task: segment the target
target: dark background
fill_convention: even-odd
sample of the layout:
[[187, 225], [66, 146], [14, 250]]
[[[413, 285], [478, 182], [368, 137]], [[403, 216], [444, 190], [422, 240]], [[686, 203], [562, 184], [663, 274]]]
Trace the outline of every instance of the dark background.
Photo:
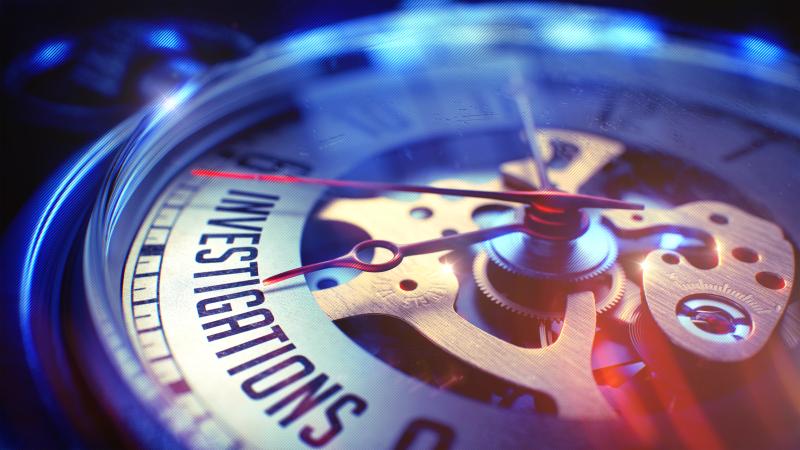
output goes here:
[[[0, 235], [38, 187], [69, 158], [146, 101], [146, 97], [124, 89], [119, 94], [103, 97], [91, 93], [84, 94], [64, 72], [36, 79], [29, 86], [31, 92], [42, 95], [55, 101], [79, 103], [90, 106], [112, 107], [114, 114], [97, 114], [68, 123], [66, 119], [75, 118], [51, 107], [31, 107], [25, 96], [11, 88], [9, 81], [22, 62], [44, 44], [58, 39], [79, 37], [85, 41], [109, 40], [109, 33], [97, 35], [96, 30], [108, 28], [111, 22], [127, 19], [139, 23], [203, 22], [250, 42], [261, 42], [283, 35], [307, 30], [321, 25], [396, 9], [402, 5], [396, 0], [325, 1], [321, 0], [267, 0], [249, 3], [226, 0], [159, 1], [149, 0], [129, 1], [123, 4], [111, 0], [65, 1], [36, 1], [0, 0], [0, 160]], [[796, 17], [789, 1], [722, 1], [684, 0], [637, 1], [612, 0], [608, 1], [582, 1], [574, 3], [606, 6], [643, 12], [692, 29], [706, 29], [712, 32], [745, 33], [762, 37], [796, 51], [800, 48], [800, 34]], [[3, 397], [1, 402], [17, 420], [8, 422], [0, 410], [0, 448], [11, 447], [18, 437], [4, 436], [4, 428], [27, 422], [36, 429], [13, 432], [29, 438], [33, 434], [40, 435], [44, 442], [61, 442], [47, 436], [55, 433], [50, 429], [38, 429], [41, 412], [32, 405], [25, 404], [26, 387], [6, 370], [9, 364], [24, 365], [22, 358], [11, 352], [19, 350], [18, 331], [6, 321], [0, 334], [0, 341], [10, 349], [0, 352], [6, 366], [0, 365], [0, 382], [7, 391], [16, 391], [14, 398]], [[12, 302], [1, 297], [0, 317], [7, 321], [14, 321]], [[219, 61], [235, 56], [229, 52], [212, 51], [212, 55], [200, 54], [190, 55], [201, 61], [204, 57]]]
[[[114, 20], [127, 19], [158, 21], [182, 19], [207, 22], [250, 37], [255, 42], [261, 42], [278, 36], [310, 29], [317, 26], [396, 9], [403, 6], [398, 0], [340, 1], [321, 0], [241, 2], [212, 0], [168, 1], [139, 0], [124, 3], [105, 0], [73, 1], [36, 1], [0, 0], [0, 67], [6, 79], [9, 66], [44, 42], [59, 36], [82, 36]], [[72, 154], [95, 139], [124, 115], [109, 117], [86, 130], [41, 123], [43, 118], [58, 122], [60, 117], [45, 110], [35, 112], [36, 121], [23, 116], [19, 98], [11, 94], [6, 81], [2, 86], [2, 118], [0, 122], [0, 146], [2, 150], [3, 170], [0, 176], [0, 230], [4, 229], [39, 185]], [[789, 1], [740, 0], [648, 1], [611, 0], [607, 1], [580, 1], [572, 3], [606, 6], [643, 12], [692, 28], [759, 35], [796, 51], [800, 45], [800, 36], [793, 9]], [[140, 97], [123, 95], [110, 100], [123, 104], [125, 115], [147, 101]], [[57, 84], [45, 79], [36, 89], [72, 91], [69, 82]]]

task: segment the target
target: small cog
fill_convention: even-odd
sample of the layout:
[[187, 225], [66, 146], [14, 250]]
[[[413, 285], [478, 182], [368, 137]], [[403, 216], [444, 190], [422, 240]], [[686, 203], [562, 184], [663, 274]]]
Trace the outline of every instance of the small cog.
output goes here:
[[[543, 280], [535, 280], [506, 271], [503, 267], [496, 266], [493, 260], [484, 252], [479, 252], [473, 263], [473, 274], [477, 287], [487, 298], [500, 307], [508, 311], [528, 317], [544, 320], [563, 320], [564, 302], [570, 290], [568, 284]], [[594, 291], [596, 302], [596, 311], [600, 314], [607, 312], [623, 298], [626, 284], [624, 271], [620, 266], [615, 264], [605, 273], [592, 282], [593, 286], [587, 285], [587, 290]], [[542, 297], [531, 301], [523, 298], [515, 299], [510, 296], [511, 291], [516, 296], [537, 292]], [[608, 287], [595, 284], [602, 277], [607, 277]]]
[[642, 302], [641, 299], [642, 292], [640, 287], [633, 281], [627, 278], [624, 281], [624, 292], [611, 314], [612, 318], [623, 324], [632, 324], [636, 318], [636, 312], [640, 307]]
[[621, 266], [615, 264], [607, 273], [609, 280], [609, 285], [608, 290], [604, 296], [598, 301], [596, 297], [596, 309], [598, 314], [602, 314], [612, 309], [625, 295], [626, 286], [628, 286], [627, 279], [624, 270]]

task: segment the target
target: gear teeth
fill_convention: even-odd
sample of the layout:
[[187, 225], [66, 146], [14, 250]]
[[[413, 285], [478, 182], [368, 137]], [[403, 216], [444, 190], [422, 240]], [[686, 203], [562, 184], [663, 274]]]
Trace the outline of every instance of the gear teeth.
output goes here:
[[[520, 304], [510, 299], [492, 285], [487, 273], [488, 265], [497, 263], [488, 256], [486, 252], [479, 252], [473, 262], [473, 276], [479, 290], [494, 304], [507, 311], [531, 318], [550, 321], [563, 321], [563, 312], [554, 312], [542, 310]], [[619, 265], [611, 265], [610, 275], [612, 279], [611, 286], [608, 293], [601, 299], [596, 301], [596, 309], [598, 314], [602, 314], [610, 310], [623, 298], [625, 291], [625, 272]], [[516, 275], [525, 276], [516, 273], [512, 271]]]
[[480, 252], [475, 258], [473, 262], [473, 274], [476, 284], [481, 292], [494, 303], [507, 311], [531, 318], [543, 320], [558, 320], [563, 318], [563, 314], [559, 312], [552, 312], [540, 310], [517, 303], [507, 297], [493, 286], [489, 279], [487, 271], [488, 265], [494, 263], [485, 252]]
[[621, 266], [617, 265], [614, 265], [609, 272], [611, 279], [611, 285], [609, 293], [605, 296], [603, 300], [596, 302], [598, 315], [608, 312], [613, 308], [623, 299], [626, 292], [627, 280], [625, 273]]
[[[554, 280], [572, 282], [578, 282], [585, 281], [603, 274], [613, 267], [616, 262], [618, 249], [615, 246], [612, 253], [606, 258], [604, 262], [593, 270], [579, 275], [573, 275], [565, 276], [562, 274], [556, 274], [538, 273], [537, 278], [548, 280]], [[500, 258], [490, 244], [485, 243], [484, 248], [493, 263], [510, 273], [518, 276], [527, 277], [531, 276], [508, 264]]]

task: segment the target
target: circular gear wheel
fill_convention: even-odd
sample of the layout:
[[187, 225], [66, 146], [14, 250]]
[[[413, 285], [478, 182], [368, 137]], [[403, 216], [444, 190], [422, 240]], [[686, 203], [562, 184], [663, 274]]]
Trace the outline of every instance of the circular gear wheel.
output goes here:
[[[610, 270], [616, 262], [619, 250], [613, 242], [614, 238], [609, 231], [598, 227], [591, 238], [591, 242], [601, 241], [608, 243], [607, 251], [597, 265], [590, 269], [571, 272], [566, 272], [559, 270], [554, 272], [538, 270], [522, 265], [513, 264], [496, 249], [491, 241], [484, 246], [488, 256], [494, 264], [515, 275], [548, 280], [572, 282], [580, 282], [594, 278]], [[520, 232], [497, 238], [496, 242], [503, 239], [509, 240], [516, 239], [520, 240], [509, 247], [523, 248], [527, 245], [524, 241], [525, 236], [520, 236]], [[585, 258], [577, 257], [571, 260], [578, 263]]]
[[[505, 310], [528, 317], [545, 320], [563, 320], [563, 308], [550, 308], [532, 303], [527, 304], [516, 301], [503, 292], [493, 281], [493, 270], [504, 271], [503, 277], [509, 277], [524, 278], [512, 273], [506, 272], [503, 267], [496, 266], [493, 260], [484, 252], [479, 252], [473, 262], [473, 275], [478, 289], [491, 301]], [[605, 275], [610, 278], [610, 285], [601, 297], [596, 296], [596, 311], [601, 314], [609, 310], [623, 298], [625, 291], [625, 271], [615, 263]], [[524, 283], [530, 280], [520, 279]], [[565, 294], [566, 290], [560, 293]]]

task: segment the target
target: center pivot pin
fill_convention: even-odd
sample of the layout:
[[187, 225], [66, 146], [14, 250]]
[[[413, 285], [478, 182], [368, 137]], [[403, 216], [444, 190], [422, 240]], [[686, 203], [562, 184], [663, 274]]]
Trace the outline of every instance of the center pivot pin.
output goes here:
[[523, 222], [527, 232], [509, 234], [491, 240], [487, 246], [488, 253], [492, 261], [502, 268], [515, 274], [535, 278], [565, 280], [580, 280], [593, 277], [609, 269], [616, 260], [618, 253], [617, 244], [610, 231], [581, 209], [552, 207], [544, 203], [534, 202], [524, 209], [515, 211], [514, 222]]

